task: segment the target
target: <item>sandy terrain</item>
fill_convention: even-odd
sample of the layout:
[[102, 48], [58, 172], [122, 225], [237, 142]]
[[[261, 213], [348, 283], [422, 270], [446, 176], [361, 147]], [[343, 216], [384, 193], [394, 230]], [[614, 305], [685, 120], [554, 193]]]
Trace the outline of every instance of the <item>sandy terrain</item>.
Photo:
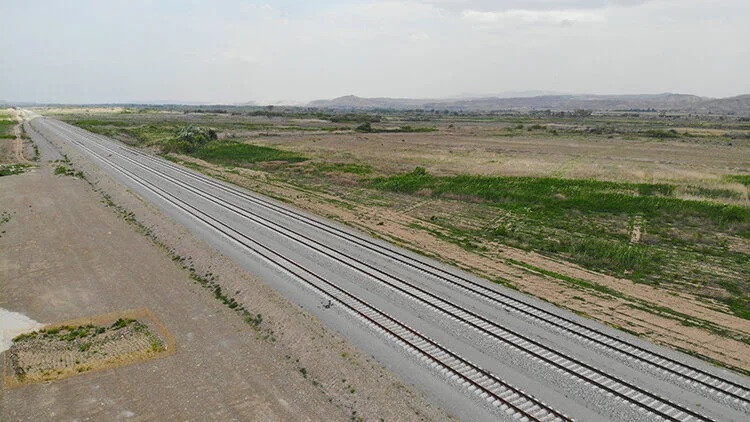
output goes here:
[[[94, 185], [110, 194], [113, 201], [134, 212], [126, 217], [142, 221], [162, 246], [157, 246], [113, 208], [104, 206], [102, 196], [85, 181], [64, 175], [54, 176], [51, 163], [21, 175], [3, 177], [0, 184], [0, 204], [12, 217], [2, 228], [8, 232], [0, 239], [0, 306], [44, 323], [142, 307], [150, 309], [176, 339], [176, 353], [171, 356], [41, 384], [2, 390], [0, 413], [7, 420], [90, 419], [108, 420], [131, 417], [139, 420], [212, 419], [275, 420], [343, 420], [348, 419], [423, 420], [447, 419], [446, 415], [338, 335], [325, 330], [320, 323], [233, 264], [101, 174], [92, 164], [76, 163], [74, 154], [69, 155]], [[175, 245], [180, 245], [173, 252], [185, 258], [184, 263], [199, 272], [213, 272], [226, 291], [238, 292], [236, 297], [250, 309], [264, 316], [258, 331], [190, 278], [190, 273], [169, 257]]]

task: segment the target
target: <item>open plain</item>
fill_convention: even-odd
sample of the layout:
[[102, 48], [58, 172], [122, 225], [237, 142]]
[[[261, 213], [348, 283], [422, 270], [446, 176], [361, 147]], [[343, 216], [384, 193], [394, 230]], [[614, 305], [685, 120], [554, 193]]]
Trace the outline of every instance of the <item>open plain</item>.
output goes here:
[[[678, 145], [664, 139], [688, 138], [699, 148], [738, 147], [726, 160], [745, 153], [742, 120], [729, 121], [724, 132], [705, 135], [626, 121], [602, 137], [579, 116], [511, 116], [457, 116], [428, 119], [408, 114], [301, 116], [299, 110], [269, 117], [266, 109], [252, 112], [141, 110], [87, 111], [39, 110], [120, 140], [125, 144], [24, 110], [27, 129], [41, 151], [59, 151], [48, 167], [54, 177], [77, 180], [99, 195], [105, 204], [159, 248], [203, 291], [239, 319], [261, 344], [286, 345], [317, 363], [305, 366], [289, 352], [282, 358], [340, 409], [354, 419], [380, 413], [378, 400], [393, 401], [386, 389], [362, 402], [355, 395], [377, 387], [369, 374], [330, 375], [337, 363], [363, 352], [370, 371], [392, 371], [427, 397], [459, 418], [475, 420], [500, 418], [649, 420], [653, 415], [676, 420], [715, 418], [740, 421], [747, 410], [745, 378], [678, 353], [648, 344], [638, 337], [649, 338], [745, 373], [747, 340], [744, 245], [747, 240], [747, 200], [741, 159], [728, 165], [723, 161], [698, 162], [700, 154], [689, 149], [680, 156]], [[270, 310], [262, 292], [282, 295], [311, 313], [323, 339], [340, 334], [354, 343], [349, 351], [331, 353], [330, 346], [296, 343], [298, 322], [278, 325], [278, 309]], [[597, 143], [617, 139], [622, 161], [640, 162], [652, 174], [665, 165], [651, 149], [672, 149], [674, 168], [699, 168], [715, 177], [641, 180], [637, 173], [616, 173]], [[522, 173], [515, 167], [478, 172], [469, 163], [493, 166], [502, 154], [512, 155], [504, 163], [548, 158], [559, 165], [569, 153], [592, 157], [566, 169], [605, 168], [605, 173], [543, 173]], [[443, 419], [441, 411], [427, 404], [393, 410], [395, 415]], [[362, 231], [472, 272], [467, 274], [365, 236]], [[703, 273], [687, 272], [685, 267], [695, 256], [705, 256]], [[287, 206], [287, 202], [360, 230], [355, 231]], [[609, 127], [622, 117], [586, 117]], [[691, 237], [697, 247], [674, 242], [675, 234]], [[585, 386], [610, 393], [606, 396], [591, 395]], [[365, 376], [359, 390], [349, 376]], [[232, 183], [269, 196], [265, 197], [232, 187]], [[532, 297], [574, 310], [569, 313]], [[642, 138], [638, 148], [627, 148], [634, 138]], [[334, 146], [344, 144], [348, 152], [340, 155]], [[545, 149], [546, 136], [553, 137], [551, 149]], [[516, 123], [520, 119], [536, 119], [537, 123]], [[414, 161], [429, 164], [410, 169]], [[474, 403], [475, 395], [490, 405]]]
[[[81, 373], [52, 383], [4, 387], [2, 405], [17, 419], [71, 415], [257, 419], [458, 419], [643, 420], [742, 419], [748, 411], [748, 366], [748, 192], [744, 157], [748, 154], [748, 133], [745, 121], [678, 116], [679, 132], [659, 116], [585, 115], [424, 115], [408, 112], [385, 114], [255, 110], [64, 109], [15, 110], [31, 161], [3, 178], [3, 213], [3, 307], [49, 324], [120, 309], [148, 308], [175, 337], [174, 355]], [[83, 339], [39, 346], [82, 356]], [[188, 398], [213, 401], [160, 414], [161, 406]], [[155, 375], [159, 380], [133, 395], [132, 380]], [[64, 330], [62, 339], [89, 330], [83, 326]], [[17, 357], [27, 337], [21, 336], [9, 355]], [[589, 387], [608, 395], [591, 395]], [[647, 339], [672, 348], [655, 347]]]
[[[615, 327], [744, 372], [750, 368], [750, 325], [748, 321], [748, 284], [750, 243], [748, 239], [748, 158], [750, 154], [750, 123], [742, 117], [616, 113], [581, 116], [548, 114], [454, 114], [415, 112], [355, 113], [254, 109], [130, 109], [90, 110], [71, 108], [44, 111], [80, 126], [156, 152], [164, 150], [178, 128], [192, 125], [215, 129], [219, 144], [189, 153], [166, 149], [170, 158], [207, 173], [335, 219], [427, 255], [455, 265]], [[372, 121], [369, 129], [359, 129], [360, 121]], [[423, 174], [413, 174], [415, 167], [426, 169]], [[258, 156], [257, 147], [271, 147]]]

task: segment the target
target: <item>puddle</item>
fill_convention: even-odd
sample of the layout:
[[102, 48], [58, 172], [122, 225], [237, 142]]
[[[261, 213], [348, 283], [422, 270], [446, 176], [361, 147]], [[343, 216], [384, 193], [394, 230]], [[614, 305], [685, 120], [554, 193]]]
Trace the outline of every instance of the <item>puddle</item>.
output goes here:
[[38, 322], [20, 313], [9, 311], [0, 307], [0, 354], [11, 347], [12, 339], [20, 334], [41, 328], [44, 324]]

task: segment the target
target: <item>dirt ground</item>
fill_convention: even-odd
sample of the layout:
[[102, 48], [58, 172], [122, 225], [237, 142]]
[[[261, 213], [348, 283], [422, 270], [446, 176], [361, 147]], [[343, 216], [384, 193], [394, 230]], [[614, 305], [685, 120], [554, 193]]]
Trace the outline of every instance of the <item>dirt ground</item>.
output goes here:
[[743, 184], [727, 182], [721, 176], [747, 170], [750, 144], [693, 139], [689, 142], [674, 140], [634, 140], [621, 137], [607, 138], [521, 134], [513, 137], [499, 136], [503, 132], [496, 127], [470, 123], [464, 123], [432, 133], [372, 134], [278, 134], [257, 139], [258, 143], [303, 152], [310, 157], [324, 157], [328, 160], [349, 160], [353, 158], [388, 173], [413, 170], [415, 166], [422, 166], [435, 175], [465, 174], [581, 178], [642, 183], [656, 183], [697, 184], [734, 190], [743, 196], [741, 203], [750, 204]]
[[238, 298], [252, 310], [263, 315], [260, 332], [272, 332], [274, 341], [263, 335], [189, 277], [189, 272], [169, 257], [168, 246], [159, 247], [102, 200], [87, 181], [64, 175], [53, 176], [53, 164], [45, 163], [30, 172], [0, 179], [0, 207], [11, 215], [3, 227], [6, 232], [0, 239], [0, 306], [46, 323], [135, 308], [149, 308], [176, 339], [175, 355], [56, 381], [3, 390], [0, 399], [0, 413], [4, 420], [93, 419], [106, 420], [131, 417], [138, 420], [339, 420], [363, 418], [369, 420], [444, 420], [450, 417], [336, 334], [327, 331], [315, 319], [209, 248], [96, 170], [93, 165], [81, 165], [91, 183], [110, 194], [113, 201], [132, 211], [165, 245], [179, 244], [178, 253], [199, 270], [216, 273], [226, 291], [238, 291]]

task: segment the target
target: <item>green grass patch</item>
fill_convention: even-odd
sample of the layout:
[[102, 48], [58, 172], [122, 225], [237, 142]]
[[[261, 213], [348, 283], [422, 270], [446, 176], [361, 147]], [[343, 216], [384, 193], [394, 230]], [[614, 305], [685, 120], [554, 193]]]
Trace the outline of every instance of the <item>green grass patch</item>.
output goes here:
[[673, 198], [674, 186], [663, 184], [644, 184], [541, 177], [479, 176], [467, 175], [436, 177], [418, 167], [415, 171], [388, 177], [377, 178], [372, 181], [372, 186], [378, 189], [406, 193], [427, 192], [436, 197], [445, 196], [486, 201], [519, 211], [558, 214], [571, 211], [583, 213], [600, 213], [641, 215], [645, 217], [673, 216], [677, 215], [694, 216], [709, 220], [718, 224], [735, 223], [747, 224], [750, 220], [750, 208], [745, 207]]
[[564, 238], [553, 244], [556, 251], [568, 255], [575, 261], [590, 268], [605, 269], [621, 274], [632, 271], [631, 278], [640, 279], [642, 274], [649, 272], [663, 260], [662, 254], [645, 245], [630, 244], [626, 242], [588, 236], [583, 238]]
[[653, 138], [664, 139], [670, 139], [679, 138], [687, 135], [680, 135], [677, 131], [673, 129], [668, 130], [654, 129], [649, 130], [640, 133], [644, 136]]
[[750, 320], [750, 297], [746, 296], [741, 296], [737, 297], [731, 297], [723, 300], [734, 314], [741, 318]]
[[[412, 172], [370, 179], [369, 186], [381, 190], [416, 195], [460, 202], [463, 210], [453, 218], [438, 218], [421, 215], [440, 228], [415, 227], [470, 250], [481, 250], [486, 246], [481, 240], [500, 243], [564, 259], [594, 270], [653, 285], [679, 281], [697, 286], [708, 285], [718, 286], [722, 281], [738, 282], [748, 270], [746, 255], [727, 249], [727, 235], [750, 239], [750, 208], [713, 202], [681, 199], [675, 186], [663, 184], [643, 184], [547, 178], [467, 176], [433, 176], [421, 167]], [[730, 295], [735, 300], [725, 301], [733, 313], [740, 316], [745, 315], [743, 299], [747, 294], [744, 288], [739, 293]], [[634, 221], [638, 221], [641, 239], [631, 243]], [[722, 275], [714, 268], [722, 268]], [[500, 216], [496, 223], [491, 220]]]
[[422, 127], [402, 126], [391, 128], [376, 128], [372, 126], [370, 122], [365, 122], [353, 129], [357, 132], [366, 133], [420, 133], [433, 132], [438, 130], [433, 127]]
[[64, 175], [81, 178], [83, 180], [84, 176], [83, 172], [72, 169], [64, 165], [57, 165], [54, 171], [55, 176], [56, 175]]
[[71, 124], [82, 127], [105, 126], [109, 126], [128, 127], [134, 124], [128, 121], [110, 120], [88, 119], [82, 119], [80, 120], [76, 120], [71, 122]]
[[254, 145], [245, 143], [225, 141], [206, 144], [191, 155], [196, 157], [216, 164], [242, 166], [259, 162], [278, 161], [283, 161], [289, 163], [305, 161], [307, 158], [299, 154], [270, 147]]
[[71, 121], [70, 123], [95, 133], [124, 140], [130, 143], [135, 143], [143, 145], [160, 145], [175, 138], [175, 134], [181, 129], [181, 126], [161, 123], [157, 124], [146, 124], [127, 121], [87, 119]]
[[742, 198], [742, 194], [739, 192], [727, 189], [708, 188], [700, 186], [691, 186], [693, 185], [685, 187], [685, 193], [696, 196], [705, 198], [718, 199], [733, 199], [738, 200]]
[[15, 139], [15, 135], [13, 131], [13, 127], [18, 123], [14, 120], [0, 119], [0, 139]]
[[731, 182], [735, 182], [740, 183], [746, 186], [746, 187], [750, 187], [750, 174], [745, 174], [747, 175], [726, 175], [725, 174], [724, 179]]

